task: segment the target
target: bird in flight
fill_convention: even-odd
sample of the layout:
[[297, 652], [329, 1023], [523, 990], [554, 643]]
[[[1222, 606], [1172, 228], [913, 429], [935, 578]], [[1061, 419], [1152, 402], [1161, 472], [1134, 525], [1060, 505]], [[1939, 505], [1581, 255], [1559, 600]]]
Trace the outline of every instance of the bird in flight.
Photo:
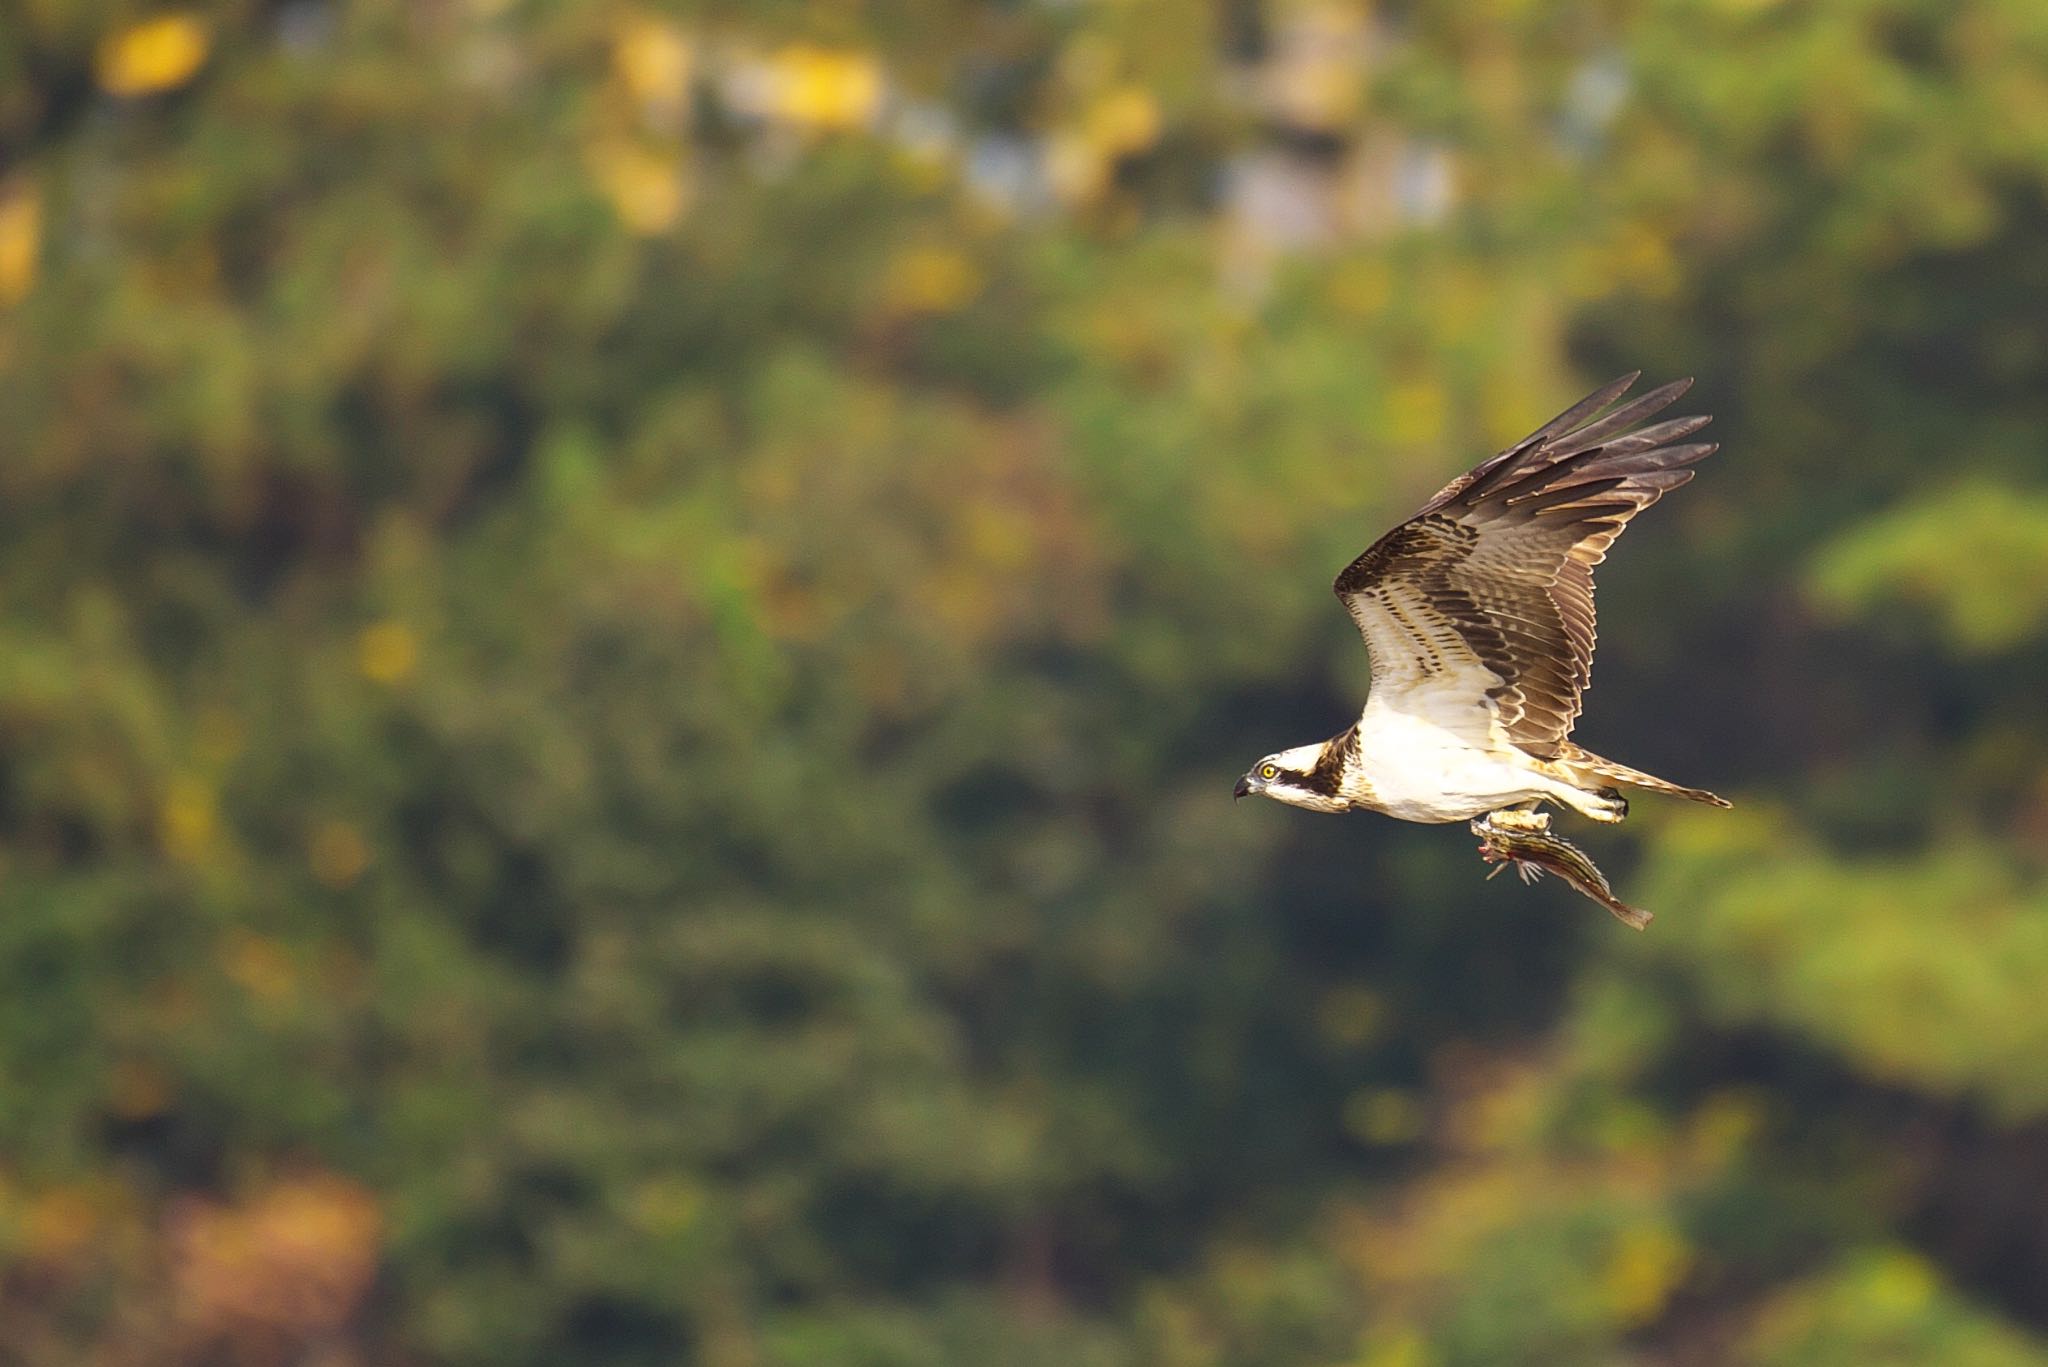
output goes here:
[[1706, 415], [1647, 422], [1691, 388], [1688, 378], [1617, 404], [1640, 376], [1638, 371], [1601, 387], [1524, 439], [1454, 480], [1340, 572], [1333, 587], [1364, 637], [1372, 663], [1369, 696], [1358, 721], [1328, 740], [1268, 754], [1237, 782], [1235, 796], [1259, 795], [1320, 812], [1374, 811], [1414, 822], [1443, 823], [1478, 817], [1501, 831], [1546, 831], [1546, 801], [1601, 822], [1620, 822], [1628, 812], [1622, 789], [1652, 791], [1720, 807], [1731, 805], [1711, 792], [1680, 785], [1593, 754], [1568, 739], [1589, 682], [1595, 639], [1593, 571], [1634, 516], [1695, 476], [1692, 466], [1718, 449], [1716, 444], [1686, 441], [1710, 422]]

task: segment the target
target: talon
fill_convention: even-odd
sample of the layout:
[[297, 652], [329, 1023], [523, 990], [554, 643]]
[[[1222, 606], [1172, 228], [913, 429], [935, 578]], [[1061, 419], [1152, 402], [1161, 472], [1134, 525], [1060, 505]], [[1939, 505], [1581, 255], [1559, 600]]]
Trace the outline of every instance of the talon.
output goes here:
[[1587, 793], [1588, 804], [1583, 810], [1583, 814], [1593, 820], [1606, 824], [1614, 824], [1623, 821], [1630, 812], [1628, 799], [1617, 789], [1610, 787]]
[[1484, 819], [1495, 829], [1514, 832], [1543, 832], [1549, 829], [1550, 819], [1548, 814], [1540, 811], [1508, 809], [1491, 813]]

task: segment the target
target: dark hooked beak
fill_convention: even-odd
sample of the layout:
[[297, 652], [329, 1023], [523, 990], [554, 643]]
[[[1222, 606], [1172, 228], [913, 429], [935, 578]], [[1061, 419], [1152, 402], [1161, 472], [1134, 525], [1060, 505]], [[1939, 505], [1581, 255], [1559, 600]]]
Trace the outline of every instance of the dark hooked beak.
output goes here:
[[1238, 779], [1233, 792], [1233, 799], [1240, 799], [1252, 794], [1255, 790], [1251, 776], [1247, 775]]

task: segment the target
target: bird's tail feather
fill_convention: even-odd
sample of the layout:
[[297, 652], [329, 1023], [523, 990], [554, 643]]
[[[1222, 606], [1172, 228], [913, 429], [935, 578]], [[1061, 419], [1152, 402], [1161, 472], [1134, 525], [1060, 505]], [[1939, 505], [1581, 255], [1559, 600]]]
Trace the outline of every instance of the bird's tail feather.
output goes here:
[[1733, 803], [1707, 790], [1680, 785], [1593, 754], [1575, 746], [1568, 746], [1566, 752], [1560, 756], [1561, 761], [1584, 774], [1642, 790], [1659, 793], [1720, 808], [1729, 808]]

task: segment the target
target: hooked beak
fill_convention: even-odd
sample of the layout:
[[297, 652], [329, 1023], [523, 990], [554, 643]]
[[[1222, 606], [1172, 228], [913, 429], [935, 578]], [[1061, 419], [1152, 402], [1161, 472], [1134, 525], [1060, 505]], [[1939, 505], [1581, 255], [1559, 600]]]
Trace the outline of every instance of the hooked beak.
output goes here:
[[1250, 774], [1240, 778], [1236, 784], [1233, 793], [1234, 800], [1240, 800], [1246, 796], [1253, 794], [1257, 790]]

